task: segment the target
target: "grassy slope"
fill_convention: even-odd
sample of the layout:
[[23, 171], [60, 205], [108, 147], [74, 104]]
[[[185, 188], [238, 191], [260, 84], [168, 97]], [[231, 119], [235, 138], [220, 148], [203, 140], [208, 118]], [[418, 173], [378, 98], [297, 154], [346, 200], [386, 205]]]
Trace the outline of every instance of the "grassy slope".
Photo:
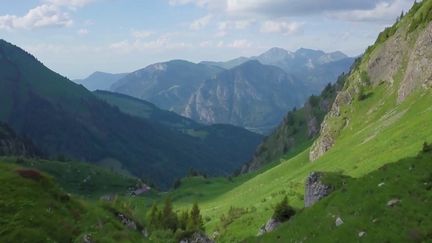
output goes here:
[[91, 164], [76, 162], [62, 162], [45, 160], [29, 159], [18, 159], [11, 157], [7, 158], [3, 158], [2, 160], [10, 163], [14, 163], [18, 166], [23, 166], [27, 168], [33, 168], [44, 172], [54, 177], [58, 184], [67, 192], [88, 197], [96, 198], [106, 194], [114, 193], [125, 194], [127, 193], [129, 187], [135, 186], [138, 181], [136, 178], [118, 174]]
[[17, 173], [17, 169], [20, 169], [16, 165], [0, 162], [0, 204], [0, 242], [82, 242], [83, 236], [90, 233], [93, 242], [143, 242], [142, 236], [137, 232], [124, 228], [107, 206], [91, 202], [78, 200], [69, 196], [56, 185], [53, 179], [48, 176], [43, 174], [39, 179], [24, 178]]
[[[303, 210], [290, 221], [271, 233], [257, 239], [250, 238], [246, 242], [362, 242], [428, 242], [432, 240], [432, 212], [430, 208], [432, 197], [432, 154], [428, 153], [389, 164], [359, 179], [349, 179], [342, 188], [336, 191], [327, 198], [317, 203], [314, 207]], [[388, 202], [393, 199], [402, 200], [399, 204], [393, 207], [386, 206]], [[345, 223], [339, 227], [335, 226], [336, 217], [341, 217]], [[366, 232], [365, 236], [359, 238], [359, 232]]]
[[[384, 164], [406, 157], [415, 155], [424, 141], [432, 141], [432, 127], [428, 123], [432, 118], [432, 110], [429, 106], [432, 102], [432, 95], [429, 90], [425, 93], [412, 95], [407, 101], [395, 107], [392, 100], [385, 97], [387, 87], [382, 87], [377, 89], [372, 97], [362, 102], [371, 104], [354, 104], [362, 109], [357, 113], [352, 115], [359, 121], [351, 123], [341, 134], [334, 148], [317, 161], [313, 163], [309, 162], [309, 148], [293, 158], [286, 160], [275, 166], [250, 178], [240, 177], [234, 179], [234, 183], [230, 183], [225, 179], [214, 179], [200, 183], [196, 180], [189, 182], [173, 193], [177, 208], [186, 208], [195, 200], [199, 202], [204, 216], [211, 219], [206, 225], [208, 233], [213, 233], [214, 231], [225, 232], [220, 239], [222, 242], [231, 241], [237, 241], [256, 234], [259, 228], [272, 215], [272, 208], [284, 195], [288, 195], [291, 204], [297, 208], [303, 207], [303, 195], [305, 178], [312, 171], [340, 171], [347, 175], [354, 177], [360, 177], [377, 169]], [[219, 218], [223, 213], [227, 213], [230, 207], [248, 208], [250, 213], [245, 214], [231, 224], [224, 230], [218, 228]], [[365, 124], [363, 118], [368, 111], [370, 107], [378, 108]], [[384, 99], [391, 103], [380, 106], [374, 105], [380, 103]], [[382, 116], [386, 118], [384, 123]], [[412, 131], [423, 131], [418, 133]]]
[[[185, 207], [194, 200], [198, 201], [202, 207], [204, 215], [212, 219], [206, 224], [209, 234], [216, 230], [223, 233], [220, 242], [237, 241], [256, 234], [259, 228], [271, 215], [273, 205], [283, 197], [284, 193], [288, 195], [291, 204], [298, 208], [303, 206], [302, 198], [305, 178], [312, 171], [340, 171], [347, 175], [354, 177], [360, 177], [376, 170], [383, 165], [404, 158], [416, 155], [424, 141], [432, 141], [432, 127], [429, 123], [432, 119], [432, 95], [430, 90], [417, 91], [411, 95], [401, 104], [396, 103], [398, 83], [403, 75], [399, 74], [393, 87], [384, 83], [371, 89], [372, 93], [367, 99], [361, 101], [356, 100], [349, 106], [343, 108], [342, 112], [350, 121], [340, 134], [333, 148], [318, 160], [312, 163], [308, 159], [309, 149], [288, 160], [244, 182], [230, 186], [215, 180], [213, 183], [220, 183], [220, 187], [225, 187], [225, 191], [200, 197], [200, 192], [205, 191], [210, 187], [217, 188], [217, 184], [197, 185], [193, 184], [188, 188], [183, 187], [175, 194], [188, 194], [190, 190], [197, 189], [196, 196], [182, 197], [177, 202], [178, 207]], [[218, 227], [220, 214], [227, 212], [231, 206], [251, 209], [249, 213], [243, 215], [228, 226], [224, 233]], [[380, 48], [378, 43], [375, 48]]]

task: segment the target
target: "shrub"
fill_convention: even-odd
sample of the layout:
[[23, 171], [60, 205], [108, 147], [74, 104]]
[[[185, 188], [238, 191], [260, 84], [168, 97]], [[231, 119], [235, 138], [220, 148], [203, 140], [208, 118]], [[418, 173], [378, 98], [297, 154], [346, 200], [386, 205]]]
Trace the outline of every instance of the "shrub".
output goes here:
[[288, 199], [286, 195], [282, 200], [282, 201], [278, 203], [275, 207], [274, 212], [272, 218], [273, 218], [278, 221], [283, 222], [288, 220], [293, 216], [295, 215], [295, 211], [292, 207], [288, 205]]
[[33, 180], [38, 181], [42, 178], [42, 174], [38, 171], [30, 169], [17, 169], [16, 172], [22, 177]]
[[428, 144], [427, 142], [424, 142], [422, 151], [425, 153], [430, 152], [432, 152], [432, 144]]

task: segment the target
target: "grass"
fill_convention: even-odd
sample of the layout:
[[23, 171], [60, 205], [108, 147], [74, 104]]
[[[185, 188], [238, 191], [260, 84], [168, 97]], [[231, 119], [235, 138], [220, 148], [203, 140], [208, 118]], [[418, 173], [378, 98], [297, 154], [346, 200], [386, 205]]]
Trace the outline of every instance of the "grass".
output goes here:
[[54, 177], [57, 183], [67, 192], [87, 197], [97, 198], [106, 194], [113, 194], [117, 193], [123, 195], [127, 193], [129, 188], [135, 186], [138, 181], [136, 178], [115, 173], [105, 169], [90, 164], [78, 162], [62, 162], [45, 160], [27, 159], [10, 157], [8, 158], [3, 158], [2, 160], [16, 165], [39, 170], [44, 172]]
[[[275, 231], [260, 238], [250, 238], [245, 242], [428, 242], [432, 241], [432, 214], [430, 207], [432, 200], [432, 154], [428, 153], [398, 161], [382, 167], [378, 170], [358, 179], [345, 180], [344, 186], [312, 207], [302, 210], [291, 220]], [[334, 222], [338, 216], [344, 221], [343, 225], [336, 227]], [[386, 204], [394, 198], [401, 201], [392, 207]], [[359, 232], [365, 232], [365, 236], [359, 237]]]
[[[425, 141], [432, 141], [432, 127], [429, 123], [432, 119], [432, 90], [422, 89], [416, 90], [401, 103], [397, 102], [398, 90], [405, 71], [404, 63], [394, 78], [394, 84], [383, 82], [379, 84], [365, 86], [364, 92], [368, 95], [363, 99], [353, 99], [350, 104], [341, 107], [340, 117], [331, 120], [337, 138], [333, 147], [319, 159], [313, 162], [309, 162], [309, 149], [307, 148], [292, 158], [282, 159], [281, 163], [271, 166], [266, 170], [260, 171], [250, 178], [234, 178], [232, 183], [222, 179], [203, 180], [195, 179], [184, 184], [177, 190], [171, 193], [174, 199], [175, 206], [179, 209], [188, 208], [193, 201], [198, 201], [207, 220], [205, 225], [208, 234], [212, 235], [216, 232], [218, 242], [237, 242], [254, 236], [258, 233], [258, 229], [271, 217], [274, 205], [287, 194], [290, 204], [299, 210], [303, 207], [304, 183], [307, 176], [313, 171], [332, 172], [355, 178], [360, 178], [372, 173], [388, 163], [410, 157], [415, 157]], [[227, 225], [222, 225], [220, 218], [222, 214], [227, 215], [231, 207], [244, 209], [242, 214]], [[366, 57], [349, 78], [346, 88], [355, 85], [362, 72], [368, 66]], [[407, 216], [419, 217], [424, 211], [411, 211]], [[418, 11], [424, 11], [428, 8], [432, 1], [423, 1], [423, 7]], [[376, 55], [377, 48], [370, 48], [368, 55]], [[407, 240], [405, 232], [395, 242]], [[407, 177], [407, 181], [400, 179], [408, 185], [413, 177]], [[404, 17], [399, 25], [405, 25], [408, 21]], [[404, 194], [403, 189], [399, 186], [401, 198]], [[298, 225], [307, 229], [307, 224]], [[398, 237], [394, 230], [388, 232], [393, 232], [394, 237]], [[424, 206], [423, 202], [418, 202], [420, 207]], [[380, 231], [379, 223], [375, 231]], [[420, 234], [426, 234], [422, 228]], [[415, 179], [411, 184], [416, 185]], [[403, 217], [401, 211], [398, 216]], [[417, 201], [412, 201], [414, 206]], [[417, 231], [413, 228], [414, 235]], [[351, 236], [357, 233], [351, 232]], [[382, 45], [378, 43], [375, 47]]]
[[[188, 208], [194, 200], [199, 202], [204, 218], [211, 219], [205, 222], [207, 231], [211, 236], [214, 232], [220, 233], [219, 242], [236, 242], [257, 234], [259, 227], [264, 224], [271, 215], [275, 204], [287, 195], [291, 204], [298, 209], [303, 208], [304, 181], [308, 174], [313, 171], [339, 172], [352, 177], [361, 177], [380, 168], [384, 164], [417, 154], [424, 141], [432, 141], [432, 126], [428, 125], [432, 117], [432, 110], [430, 106], [432, 99], [430, 91], [420, 92], [411, 96], [404, 102], [396, 105], [395, 93], [391, 92], [390, 86], [382, 85], [374, 89], [374, 93], [367, 100], [353, 102], [352, 110], [345, 110], [350, 119], [349, 125], [342, 130], [334, 147], [321, 158], [313, 163], [309, 162], [309, 148], [294, 157], [283, 161], [271, 168], [257, 173], [248, 178], [244, 177], [234, 178], [232, 183], [223, 178], [207, 180], [198, 178], [190, 179], [179, 188], [171, 194], [178, 209]], [[231, 207], [247, 209], [249, 213], [244, 214], [225, 228], [220, 228], [220, 216], [227, 213]]]
[[79, 200], [68, 194], [57, 186], [54, 179], [47, 175], [32, 169], [24, 168], [8, 163], [0, 162], [0, 211], [0, 242], [82, 242], [84, 235], [89, 235], [93, 242], [144, 242], [143, 237], [139, 232], [125, 228], [111, 211], [114, 206], [88, 201]]

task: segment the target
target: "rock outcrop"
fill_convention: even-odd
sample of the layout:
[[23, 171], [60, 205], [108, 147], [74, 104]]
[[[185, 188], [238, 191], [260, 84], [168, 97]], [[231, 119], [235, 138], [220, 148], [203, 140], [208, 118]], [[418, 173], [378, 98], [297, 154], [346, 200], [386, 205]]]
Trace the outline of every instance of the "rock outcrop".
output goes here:
[[316, 172], [312, 172], [307, 178], [306, 181], [305, 190], [304, 201], [305, 207], [310, 207], [321, 199], [325, 197], [331, 193], [331, 188], [329, 185], [325, 185], [321, 180], [321, 178], [322, 174]]
[[267, 223], [260, 228], [258, 233], [257, 236], [260, 236], [266, 233], [268, 233], [274, 231], [282, 222], [279, 221], [275, 219], [272, 218], [268, 220]]
[[190, 237], [188, 239], [184, 239], [179, 242], [181, 243], [214, 243], [214, 241], [208, 238], [205, 234], [196, 232]]
[[[370, 47], [362, 59], [351, 72], [343, 90], [338, 94], [331, 110], [327, 115], [321, 127], [320, 136], [315, 142], [311, 148], [309, 157], [311, 161], [315, 161], [332, 148], [341, 131], [349, 124], [349, 113], [353, 111], [347, 111], [343, 114], [341, 111], [343, 107], [350, 104], [360, 93], [363, 87], [367, 87], [371, 88], [383, 84], [387, 84], [389, 88], [388, 93], [396, 92], [397, 103], [401, 103], [411, 94], [416, 90], [424, 88], [428, 88], [432, 87], [432, 69], [430, 68], [432, 61], [432, 23], [428, 23], [421, 31], [410, 31], [410, 25], [415, 23], [397, 23], [381, 34], [374, 46]], [[364, 75], [368, 77], [364, 81]]]

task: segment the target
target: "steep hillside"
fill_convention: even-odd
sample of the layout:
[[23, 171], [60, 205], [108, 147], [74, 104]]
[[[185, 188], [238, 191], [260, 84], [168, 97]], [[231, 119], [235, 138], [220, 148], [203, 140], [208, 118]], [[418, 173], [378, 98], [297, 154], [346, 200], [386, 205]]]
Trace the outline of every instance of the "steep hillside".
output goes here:
[[82, 85], [91, 91], [98, 90], [109, 90], [112, 85], [119, 80], [127, 75], [126, 73], [116, 74], [107, 73], [101, 72], [95, 72], [92, 74], [84, 79], [72, 80], [75, 82]]
[[5, 242], [88, 242], [146, 242], [139, 230], [130, 229], [124, 226], [114, 213], [114, 208], [110, 205], [105, 205], [87, 202], [79, 200], [60, 189], [52, 178], [35, 170], [9, 165], [0, 161], [0, 204], [0, 241]]
[[[315, 142], [311, 150], [310, 158], [313, 162], [333, 147], [337, 139], [344, 131], [353, 129], [358, 123], [367, 129], [377, 123], [388, 123], [380, 125], [386, 127], [406, 116], [409, 107], [404, 110], [397, 109], [409, 102], [408, 97], [414, 93], [423, 96], [425, 91], [432, 86], [432, 71], [429, 67], [432, 62], [432, 46], [430, 45], [432, 29], [430, 14], [430, 1], [424, 1], [420, 3], [416, 3], [410, 12], [393, 26], [388, 28], [380, 34], [376, 43], [368, 49], [359, 66], [350, 76], [343, 90], [337, 97], [329, 114], [324, 122], [319, 139]], [[380, 130], [370, 131], [369, 139], [365, 140], [365, 144], [380, 134]], [[363, 114], [364, 119], [359, 119], [359, 114]], [[382, 97], [376, 97], [380, 92]], [[367, 111], [363, 107], [370, 107]]]
[[295, 152], [306, 147], [310, 146], [319, 134], [321, 124], [325, 116], [329, 111], [338, 92], [343, 86], [347, 75], [343, 73], [335, 84], [328, 84], [319, 96], [311, 96], [302, 108], [290, 111], [285, 117], [283, 121], [263, 142], [258, 148], [254, 155], [254, 159], [242, 168], [242, 173], [245, 173], [257, 170], [266, 164], [273, 162], [286, 154]]
[[35, 147], [31, 140], [22, 138], [17, 135], [8, 125], [0, 122], [0, 156], [20, 156], [35, 157], [39, 157], [43, 155], [39, 149]]
[[[338, 172], [350, 177], [359, 178], [377, 170], [384, 165], [406, 158], [415, 157], [425, 142], [432, 142], [432, 127], [429, 123], [432, 119], [432, 91], [429, 86], [430, 78], [430, 66], [432, 57], [429, 53], [431, 38], [432, 25], [431, 21], [432, 1], [428, 0], [416, 4], [408, 14], [392, 27], [382, 33], [374, 46], [370, 47], [360, 62], [348, 75], [344, 87], [337, 96], [330, 112], [324, 120], [320, 136], [312, 150], [308, 148], [294, 156], [287, 158], [282, 157], [279, 164], [270, 166], [252, 174], [252, 178], [243, 179], [246, 175], [233, 179], [233, 182], [212, 180], [205, 182], [190, 184], [184, 183], [176, 193], [178, 207], [182, 208], [195, 200], [199, 201], [205, 218], [207, 217], [206, 229], [209, 234], [215, 234], [219, 242], [240, 241], [256, 235], [259, 229], [272, 215], [274, 205], [287, 195], [290, 204], [299, 210], [303, 207], [304, 185], [306, 179], [311, 172]], [[408, 181], [402, 179], [408, 171], [400, 171], [401, 177], [385, 178], [392, 188], [401, 187], [396, 194], [391, 194], [393, 189], [376, 195], [381, 201], [371, 201], [372, 205], [385, 204], [394, 197], [400, 197], [408, 202], [415, 205], [407, 207], [407, 216], [425, 221], [423, 215], [426, 201], [420, 201], [404, 189], [406, 184], [419, 185], [418, 180], [430, 168], [424, 165], [431, 159], [426, 156], [419, 164], [420, 170], [407, 177]], [[347, 230], [331, 232], [318, 236], [325, 240], [327, 236], [341, 236], [346, 238], [356, 236], [364, 228], [370, 231], [380, 230], [379, 224], [372, 230], [360, 222], [367, 222], [362, 218], [353, 218], [356, 214], [346, 206], [352, 204], [360, 209], [360, 201], [355, 203], [350, 201], [343, 204], [343, 217], [348, 217]], [[296, 229], [302, 229], [298, 235], [304, 237], [304, 232], [317, 234], [309, 222], [319, 222], [321, 218], [309, 218], [306, 225], [297, 224], [304, 221], [297, 221]], [[334, 220], [330, 226], [327, 212], [338, 213], [329, 207], [329, 211], [322, 211], [317, 215], [326, 215], [324, 221], [317, 226], [333, 230]], [[410, 229], [404, 229], [403, 234], [396, 234], [397, 240], [403, 242], [407, 239], [406, 231]], [[399, 66], [397, 53], [411, 53], [411, 57], [405, 56]], [[312, 163], [309, 158], [311, 153], [317, 155], [317, 148], [324, 148]], [[413, 234], [424, 236], [425, 228], [419, 227]], [[376, 189], [379, 183], [377, 177], [373, 180], [366, 177], [365, 181], [375, 182]], [[394, 228], [382, 226], [383, 230], [400, 230], [397, 224]], [[407, 163], [393, 168], [409, 170]], [[394, 220], [393, 216], [382, 214], [384, 220]], [[336, 207], [347, 197], [342, 196], [334, 196], [339, 198]], [[416, 87], [408, 94], [407, 83]], [[281, 234], [270, 235], [268, 242], [274, 242], [274, 238]], [[357, 194], [353, 192], [353, 197], [364, 198], [362, 193]], [[332, 137], [332, 146], [323, 146]], [[353, 185], [353, 191], [362, 188], [359, 184]], [[407, 43], [397, 49], [391, 45]], [[410, 218], [410, 227], [417, 227]], [[415, 192], [426, 193], [422, 188]], [[408, 68], [416, 64], [418, 69]], [[415, 69], [419, 72], [407, 72]], [[349, 224], [351, 218], [355, 224]], [[370, 235], [378, 235], [372, 231]], [[314, 206], [308, 211], [313, 212]]]
[[82, 86], [77, 85], [72, 82], [48, 69], [26, 52], [4, 41], [0, 41], [0, 121], [10, 124], [18, 134], [31, 138], [35, 145], [48, 154], [55, 157], [61, 155], [83, 161], [100, 162], [111, 161], [123, 170], [126, 170], [138, 177], [152, 180], [162, 186], [168, 187], [176, 178], [184, 176], [191, 167], [212, 174], [224, 174], [229, 173], [240, 166], [243, 161], [233, 160], [238, 158], [238, 153], [227, 152], [220, 156], [218, 150], [196, 137], [192, 137], [177, 131], [168, 128], [164, 125], [122, 113], [116, 108], [100, 100]]
[[240, 168], [245, 162], [250, 160], [251, 156], [258, 145], [262, 141], [262, 136], [249, 131], [244, 128], [221, 124], [215, 125], [206, 125], [200, 124], [188, 118], [176, 114], [176, 113], [163, 110], [146, 101], [121, 94], [113, 93], [105, 91], [96, 91], [95, 94], [108, 103], [118, 107], [121, 111], [131, 115], [144, 118], [158, 124], [162, 124], [193, 138], [198, 138], [206, 148], [214, 154], [218, 154], [218, 158], [232, 163], [226, 163], [224, 167], [231, 170]]
[[94, 92], [95, 95], [106, 102], [119, 108], [123, 112], [128, 114], [146, 119], [169, 126], [179, 130], [196, 128], [201, 126], [200, 124], [188, 118], [179, 115], [173, 112], [160, 109], [155, 105], [151, 103], [144, 100], [132, 97], [127, 95], [105, 91], [101, 91], [99, 90]]
[[145, 68], [131, 73], [112, 85], [111, 91], [125, 94], [152, 102], [162, 109], [173, 111], [180, 113], [188, 99], [202, 82], [204, 80], [212, 77], [222, 70], [222, 68], [200, 64], [196, 64], [181, 60], [168, 61], [170, 62], [153, 64]]
[[[432, 213], [430, 209], [432, 181], [432, 154], [428, 152], [412, 158], [408, 158], [385, 166], [359, 179], [344, 180], [342, 187], [312, 207], [302, 210], [288, 222], [275, 231], [257, 239], [251, 238], [245, 242], [365, 242], [428, 242], [432, 240]], [[339, 226], [335, 224], [337, 217], [342, 220], [343, 224]]]
[[296, 106], [300, 106], [305, 99], [305, 95], [309, 94], [307, 87], [277, 67], [263, 65], [256, 61], [249, 61], [230, 70], [223, 71], [215, 77], [204, 82], [190, 99], [183, 113], [186, 116], [198, 121], [209, 124], [218, 123], [225, 123], [232, 124], [244, 127], [254, 131], [267, 132], [277, 125], [286, 111], [291, 109]]

